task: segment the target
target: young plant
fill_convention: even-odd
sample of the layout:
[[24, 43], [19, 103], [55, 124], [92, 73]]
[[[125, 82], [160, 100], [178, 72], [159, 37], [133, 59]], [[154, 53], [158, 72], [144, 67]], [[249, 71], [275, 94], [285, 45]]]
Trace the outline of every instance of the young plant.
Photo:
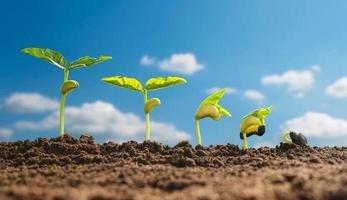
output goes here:
[[184, 84], [188, 82], [180, 77], [166, 77], [168, 78], [160, 77], [152, 78], [147, 81], [144, 88], [138, 79], [133, 78], [118, 76], [114, 76], [112, 77], [108, 77], [102, 78], [102, 81], [119, 87], [124, 88], [135, 91], [142, 92], [144, 99], [144, 109], [146, 122], [146, 126], [145, 141], [150, 140], [150, 112], [157, 106], [161, 104], [160, 99], [154, 98], [148, 99], [148, 94], [147, 96], [148, 91], [157, 90], [169, 87], [180, 84]]
[[295, 143], [293, 144], [303, 145], [307, 145], [307, 140], [305, 136], [301, 133], [293, 132], [287, 132], [285, 133], [284, 133], [282, 138], [283, 142], [284, 142], [288, 144], [292, 144]]
[[254, 111], [244, 116], [241, 121], [240, 128], [240, 137], [243, 141], [243, 149], [247, 149], [248, 148], [247, 137], [249, 137], [255, 134], [259, 136], [262, 136], [265, 132], [265, 118], [272, 112], [272, 108], [271, 106], [267, 108], [261, 108]]
[[208, 117], [216, 121], [217, 121], [223, 116], [227, 116], [231, 117], [231, 114], [224, 108], [218, 104], [219, 100], [223, 97], [226, 91], [226, 89], [222, 89], [214, 93], [209, 96], [204, 100], [202, 102], [196, 111], [195, 116], [195, 124], [196, 136], [197, 144], [201, 145], [202, 144], [199, 124], [199, 120]]
[[35, 57], [46, 61], [60, 68], [64, 73], [63, 83], [61, 85], [60, 92], [61, 92], [60, 115], [60, 134], [62, 138], [65, 132], [64, 129], [64, 115], [65, 99], [68, 94], [76, 88], [79, 87], [79, 83], [74, 80], [69, 80], [69, 73], [70, 71], [78, 68], [89, 67], [101, 62], [112, 59], [111, 57], [102, 55], [97, 58], [93, 58], [88, 56], [84, 56], [68, 64], [66, 59], [58, 52], [53, 50], [41, 48], [25, 48], [20, 51]]

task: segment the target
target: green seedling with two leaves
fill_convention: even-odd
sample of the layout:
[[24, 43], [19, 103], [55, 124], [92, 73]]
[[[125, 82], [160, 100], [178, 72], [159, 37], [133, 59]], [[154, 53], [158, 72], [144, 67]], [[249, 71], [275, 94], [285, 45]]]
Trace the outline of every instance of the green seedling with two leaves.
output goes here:
[[60, 90], [61, 94], [60, 111], [60, 134], [63, 138], [64, 132], [65, 134], [64, 127], [64, 117], [65, 99], [67, 95], [75, 89], [79, 87], [79, 83], [74, 80], [69, 80], [69, 71], [79, 68], [90, 67], [98, 63], [109, 60], [113, 58], [109, 56], [100, 56], [97, 58], [93, 58], [88, 56], [84, 56], [70, 63], [67, 62], [66, 58], [60, 53], [56, 51], [50, 49], [40, 48], [25, 48], [20, 51], [22, 52], [35, 57], [46, 61], [60, 68], [64, 73], [63, 83], [61, 85]]
[[147, 96], [148, 91], [158, 90], [161, 89], [173, 86], [180, 84], [184, 84], [188, 82], [184, 78], [178, 77], [159, 77], [148, 79], [144, 87], [137, 79], [133, 78], [118, 76], [114, 76], [112, 77], [108, 77], [102, 78], [102, 81], [116, 86], [134, 91], [141, 92], [144, 98], [144, 109], [146, 122], [146, 126], [145, 141], [150, 140], [150, 112], [157, 106], [161, 104], [160, 98], [154, 98], [148, 99], [148, 94]]
[[220, 100], [224, 95], [226, 91], [226, 89], [222, 89], [214, 93], [209, 96], [204, 100], [202, 102], [196, 111], [195, 116], [195, 124], [196, 136], [197, 144], [200, 145], [202, 144], [201, 139], [200, 129], [199, 122], [202, 119], [208, 117], [216, 121], [217, 121], [223, 116], [231, 117], [231, 114], [224, 108], [220, 105], [218, 104]]
[[265, 132], [265, 119], [272, 111], [272, 107], [270, 106], [271, 107], [257, 109], [249, 113], [242, 118], [240, 125], [240, 137], [243, 141], [243, 149], [247, 149], [248, 147], [247, 137], [254, 135], [262, 136]]

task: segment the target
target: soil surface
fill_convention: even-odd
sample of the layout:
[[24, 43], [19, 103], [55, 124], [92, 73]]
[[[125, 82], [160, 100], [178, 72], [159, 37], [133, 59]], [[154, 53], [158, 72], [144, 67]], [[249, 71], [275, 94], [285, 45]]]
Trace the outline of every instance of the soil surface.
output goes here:
[[111, 142], [97, 145], [93, 137], [82, 135], [79, 140], [67, 135], [63, 138], [56, 138], [50, 139], [42, 138], [32, 141], [0, 142], [0, 200], [7, 200], [17, 199], [54, 200], [71, 199], [86, 200], [143, 199], [199, 199], [203, 200], [216, 199], [264, 200], [281, 199], [285, 200], [296, 199], [326, 199], [330, 200], [347, 199], [347, 147], [327, 147], [323, 148], [283, 144], [272, 148], [265, 148], [242, 150], [237, 146], [230, 144], [205, 147], [201, 146], [192, 147], [188, 142], [181, 142], [172, 148], [155, 142], [149, 142], [139, 143], [132, 141], [119, 144]]

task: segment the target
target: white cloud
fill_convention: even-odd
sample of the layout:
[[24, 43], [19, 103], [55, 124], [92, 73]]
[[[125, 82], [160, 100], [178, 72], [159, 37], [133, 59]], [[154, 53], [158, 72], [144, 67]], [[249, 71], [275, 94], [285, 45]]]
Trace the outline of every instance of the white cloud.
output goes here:
[[[190, 135], [187, 133], [186, 132], [177, 130], [175, 126], [172, 124], [163, 123], [154, 121], [152, 122], [151, 123], [151, 132], [153, 132], [152, 138], [161, 142], [164, 141], [166, 141], [166, 143], [176, 143], [183, 140], [190, 140]], [[143, 130], [141, 133], [141, 137], [143, 137], [142, 133], [144, 133], [144, 127]]]
[[[141, 118], [134, 114], [130, 113], [123, 113], [111, 104], [103, 101], [97, 101], [93, 103], [85, 103], [79, 107], [67, 107], [65, 111], [65, 123], [67, 132], [78, 133], [105, 134], [110, 134], [109, 139], [115, 138], [115, 140], [142, 140], [145, 132], [145, 122], [141, 120]], [[152, 138], [165, 143], [175, 143], [182, 140], [189, 140], [190, 138], [189, 134], [183, 131], [177, 130], [174, 125], [155, 121], [151, 121], [151, 128]], [[16, 128], [20, 130], [49, 130], [58, 128], [59, 124], [59, 112], [57, 111], [38, 122], [32, 121], [18, 121], [15, 125]]]
[[161, 60], [157, 60], [156, 58], [152, 57], [146, 55], [142, 57], [140, 63], [145, 66], [150, 65], [158, 65], [160, 69], [164, 71], [173, 72], [186, 75], [191, 75], [198, 71], [203, 70], [204, 66], [198, 62], [194, 54], [190, 53], [179, 53], [177, 54], [172, 54], [170, 58], [168, 58]]
[[347, 96], [347, 77], [343, 77], [337, 80], [332, 84], [328, 86], [325, 90], [325, 94], [336, 98], [346, 98]]
[[40, 112], [56, 110], [58, 107], [59, 109], [59, 103], [55, 100], [49, 98], [37, 93], [14, 93], [5, 99], [4, 106], [3, 104], [4, 108], [10, 111], [21, 113]]
[[275, 74], [266, 76], [261, 79], [262, 84], [264, 85], [268, 85], [283, 86], [287, 87], [288, 91], [293, 94], [297, 97], [299, 98], [304, 96], [307, 91], [311, 89], [314, 83], [315, 79], [314, 74], [315, 76], [315, 72], [319, 72], [321, 68], [317, 65], [313, 65], [310, 69], [298, 71], [296, 70], [289, 70], [285, 72], [282, 74]]
[[151, 57], [147, 55], [145, 55], [141, 58], [140, 63], [141, 65], [148, 66], [155, 64], [156, 60], [154, 57]]
[[[222, 89], [225, 89], [220, 87], [214, 86], [216, 87], [213, 87], [206, 89], [206, 93], [209, 94], [215, 93], [216, 92]], [[237, 93], [237, 90], [233, 88], [227, 87], [225, 87], [226, 91], [225, 94], [233, 94]]]
[[307, 112], [302, 116], [286, 121], [284, 125], [281, 126], [282, 131], [297, 131], [302, 132], [305, 136], [319, 138], [327, 138], [331, 139], [332, 138], [343, 137], [343, 138], [347, 136], [347, 120], [339, 118], [335, 118], [325, 113], [313, 112]]
[[247, 90], [244, 92], [244, 96], [249, 99], [261, 103], [265, 100], [265, 96], [260, 92], [256, 90]]
[[11, 136], [13, 134], [13, 130], [5, 128], [0, 128], [0, 137], [6, 138], [7, 137]]

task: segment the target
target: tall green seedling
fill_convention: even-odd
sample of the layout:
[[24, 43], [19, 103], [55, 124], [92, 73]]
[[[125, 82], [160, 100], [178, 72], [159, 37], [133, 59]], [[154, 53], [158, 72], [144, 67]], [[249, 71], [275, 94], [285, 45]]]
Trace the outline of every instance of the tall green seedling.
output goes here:
[[231, 114], [224, 108], [218, 104], [220, 100], [224, 95], [226, 91], [226, 89], [222, 89], [214, 93], [209, 96], [204, 100], [202, 102], [196, 111], [195, 116], [195, 124], [196, 136], [197, 144], [201, 145], [202, 144], [201, 139], [199, 120], [208, 117], [216, 121], [217, 121], [223, 116], [227, 116], [231, 117]]
[[109, 56], [100, 56], [97, 58], [93, 58], [88, 56], [84, 56], [68, 64], [67, 60], [66, 60], [62, 54], [56, 51], [48, 49], [42, 48], [25, 48], [20, 51], [35, 57], [46, 61], [58, 67], [63, 71], [64, 75], [63, 82], [60, 88], [61, 95], [60, 110], [60, 135], [63, 136], [65, 132], [64, 129], [64, 117], [65, 99], [68, 94], [76, 88], [79, 87], [79, 83], [74, 80], [69, 80], [69, 75], [70, 71], [79, 68], [90, 67], [98, 63], [108, 60], [113, 59]]
[[169, 87], [180, 84], [184, 84], [188, 82], [184, 78], [178, 77], [158, 77], [149, 79], [143, 87], [141, 82], [134, 78], [125, 77], [119, 76], [114, 76], [112, 77], [108, 77], [102, 78], [102, 81], [119, 87], [124, 88], [142, 93], [144, 98], [144, 108], [146, 123], [146, 128], [145, 139], [146, 141], [150, 140], [150, 112], [157, 106], [161, 104], [160, 99], [154, 98], [148, 99], [148, 92], [153, 90], [157, 90]]

